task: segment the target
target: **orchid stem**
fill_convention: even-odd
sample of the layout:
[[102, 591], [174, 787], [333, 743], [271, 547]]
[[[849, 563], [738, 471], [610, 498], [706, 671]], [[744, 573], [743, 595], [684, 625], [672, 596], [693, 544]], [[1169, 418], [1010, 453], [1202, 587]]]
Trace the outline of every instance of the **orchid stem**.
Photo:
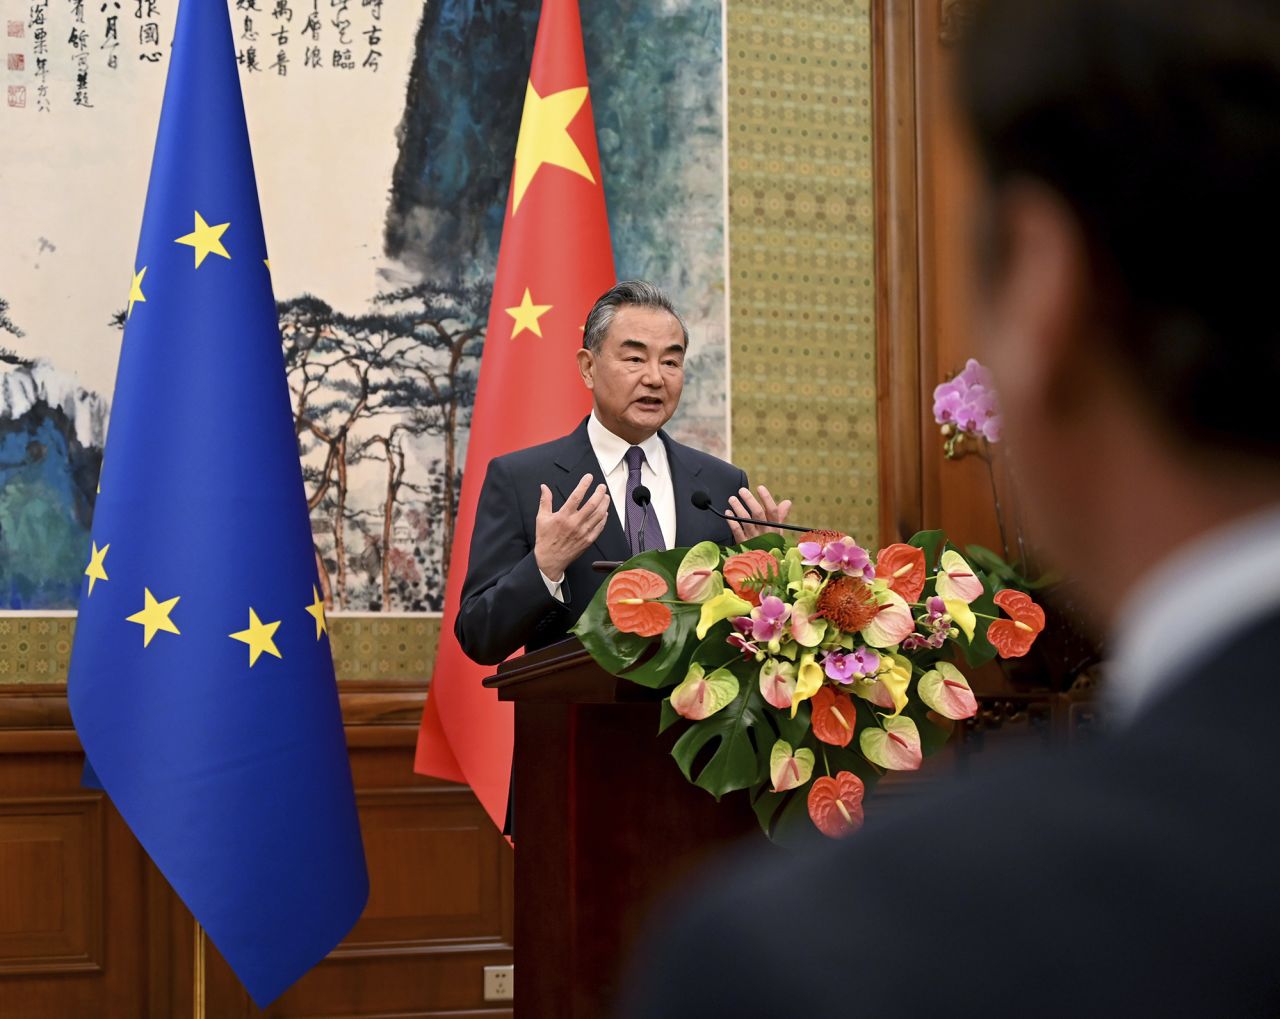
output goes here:
[[982, 457], [987, 466], [991, 487], [996, 517], [1000, 533], [1001, 544], [1005, 561], [1009, 563], [1010, 555], [1006, 532], [1003, 509], [1001, 503], [994, 473], [993, 457], [988, 450]]
[[821, 747], [821, 752], [822, 752], [824, 768], [828, 777], [830, 777], [831, 773], [827, 754], [825, 747]]

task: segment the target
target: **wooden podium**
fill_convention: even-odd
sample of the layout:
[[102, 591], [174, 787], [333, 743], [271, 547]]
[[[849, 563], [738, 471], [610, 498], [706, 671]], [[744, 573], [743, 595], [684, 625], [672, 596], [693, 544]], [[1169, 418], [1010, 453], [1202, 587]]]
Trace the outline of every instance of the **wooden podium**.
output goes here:
[[514, 803], [516, 1016], [522, 1019], [600, 1019], [609, 1015], [630, 950], [654, 907], [711, 855], [751, 832], [763, 838], [743, 793], [719, 802], [686, 781], [669, 754], [675, 733], [658, 734], [658, 693], [604, 673], [575, 639], [506, 662], [484, 684], [515, 705]]

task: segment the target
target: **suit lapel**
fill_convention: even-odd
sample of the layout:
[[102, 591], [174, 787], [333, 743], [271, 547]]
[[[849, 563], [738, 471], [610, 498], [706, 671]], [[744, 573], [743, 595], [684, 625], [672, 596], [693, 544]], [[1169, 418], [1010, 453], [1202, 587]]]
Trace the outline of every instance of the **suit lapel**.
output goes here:
[[[592, 488], [598, 484], [605, 483], [605, 477], [589, 441], [585, 419], [582, 424], [566, 438], [561, 450], [556, 457], [555, 464], [559, 471], [554, 485], [561, 498], [561, 505], [568, 499], [584, 474], [590, 474], [593, 478]], [[623, 561], [631, 557], [630, 546], [618, 517], [618, 511], [611, 507], [604, 529], [593, 544], [600, 559], [611, 561]]]
[[699, 489], [698, 477], [702, 467], [686, 456], [684, 447], [674, 442], [664, 431], [659, 434], [666, 447], [671, 474], [676, 510], [676, 533], [674, 542], [671, 547], [688, 547], [696, 544], [707, 531], [706, 511], [697, 509], [691, 502], [693, 493]]

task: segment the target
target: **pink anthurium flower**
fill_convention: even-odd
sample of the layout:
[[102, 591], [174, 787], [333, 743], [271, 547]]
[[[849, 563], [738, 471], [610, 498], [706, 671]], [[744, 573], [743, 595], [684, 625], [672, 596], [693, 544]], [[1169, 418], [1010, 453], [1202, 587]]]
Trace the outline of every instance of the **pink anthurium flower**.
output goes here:
[[875, 616], [861, 631], [861, 635], [866, 644], [874, 648], [887, 648], [897, 645], [915, 629], [915, 621], [907, 604], [901, 596], [890, 590], [886, 590], [877, 594], [877, 600], [880, 604]]
[[777, 740], [773, 746], [770, 757], [770, 774], [773, 792], [780, 793], [803, 785], [810, 780], [815, 765], [815, 756], [812, 750], [805, 748], [793, 751], [792, 745], [783, 740]]
[[792, 638], [803, 647], [814, 648], [821, 644], [827, 633], [827, 622], [817, 617], [817, 595], [807, 593], [798, 597], [791, 608], [790, 623]]
[[946, 601], [961, 601], [968, 605], [981, 595], [984, 589], [981, 581], [974, 571], [959, 553], [953, 550], [947, 550], [941, 556], [939, 570], [936, 580], [936, 593]]
[[797, 680], [797, 668], [793, 663], [770, 657], [761, 665], [759, 676], [759, 686], [761, 694], [765, 701], [775, 708], [782, 710], [791, 708]]
[[859, 744], [864, 756], [875, 765], [891, 770], [915, 770], [919, 768], [923, 757], [919, 732], [915, 722], [909, 717], [901, 715], [884, 719], [883, 728], [868, 726], [861, 731]]
[[700, 604], [723, 592], [723, 580], [717, 571], [720, 561], [720, 549], [714, 542], [704, 541], [693, 546], [684, 557], [677, 571], [676, 578], [677, 596], [683, 601], [695, 604]]
[[977, 712], [976, 699], [966, 679], [959, 669], [947, 662], [939, 662], [921, 678], [918, 688], [920, 699], [929, 707], [946, 718], [957, 720], [973, 717]]
[[737, 678], [726, 669], [718, 669], [708, 675], [700, 664], [694, 663], [690, 667], [685, 679], [671, 691], [670, 701], [677, 714], [692, 720], [702, 720], [714, 714], [729, 704], [738, 696], [739, 686]]

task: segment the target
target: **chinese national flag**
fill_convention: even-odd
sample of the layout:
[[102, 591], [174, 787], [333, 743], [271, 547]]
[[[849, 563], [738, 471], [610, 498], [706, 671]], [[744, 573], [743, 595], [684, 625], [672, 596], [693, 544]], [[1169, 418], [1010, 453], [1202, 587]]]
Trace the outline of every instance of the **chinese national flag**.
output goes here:
[[505, 819], [513, 745], [513, 709], [480, 685], [490, 668], [472, 663], [463, 653], [453, 633], [467, 566], [477, 500], [489, 461], [495, 457], [570, 433], [590, 410], [590, 398], [576, 370], [575, 351], [581, 347], [583, 322], [594, 301], [616, 282], [584, 55], [577, 0], [544, 0], [524, 103], [469, 440], [446, 593], [439, 652], [419, 734], [415, 771], [470, 785], [496, 825]]

